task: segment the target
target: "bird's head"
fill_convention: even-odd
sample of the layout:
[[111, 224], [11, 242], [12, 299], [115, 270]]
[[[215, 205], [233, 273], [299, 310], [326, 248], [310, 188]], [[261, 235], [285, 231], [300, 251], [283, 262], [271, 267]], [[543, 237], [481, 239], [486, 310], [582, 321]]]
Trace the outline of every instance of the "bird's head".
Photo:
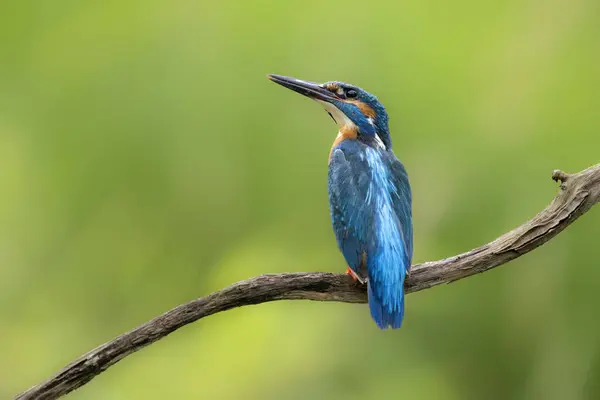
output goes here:
[[308, 97], [321, 103], [338, 126], [342, 134], [354, 136], [360, 140], [375, 147], [382, 146], [386, 149], [391, 149], [391, 139], [388, 127], [388, 117], [384, 107], [375, 96], [358, 87], [343, 82], [333, 81], [320, 84], [278, 75], [268, 75], [269, 79], [283, 86]]

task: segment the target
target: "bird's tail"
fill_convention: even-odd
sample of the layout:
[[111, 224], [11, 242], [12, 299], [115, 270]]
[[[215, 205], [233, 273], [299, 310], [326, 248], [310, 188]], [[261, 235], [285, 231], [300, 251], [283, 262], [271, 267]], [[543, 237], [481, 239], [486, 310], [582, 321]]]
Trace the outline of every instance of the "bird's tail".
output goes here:
[[384, 305], [382, 301], [377, 297], [371, 286], [371, 281], [367, 282], [368, 289], [368, 300], [371, 316], [380, 329], [387, 329], [390, 325], [393, 330], [401, 327], [404, 315], [404, 298], [403, 287], [401, 287], [400, 299], [399, 304], [395, 307], [389, 307], [388, 305]]

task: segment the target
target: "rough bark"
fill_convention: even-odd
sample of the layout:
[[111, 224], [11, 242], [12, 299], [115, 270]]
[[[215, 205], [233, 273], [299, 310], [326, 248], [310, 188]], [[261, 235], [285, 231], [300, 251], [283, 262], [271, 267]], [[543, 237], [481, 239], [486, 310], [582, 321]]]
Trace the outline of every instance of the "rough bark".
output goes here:
[[[266, 274], [236, 283], [219, 291], [179, 306], [110, 341], [83, 355], [49, 379], [16, 396], [16, 399], [56, 399], [80, 387], [128, 355], [166, 336], [181, 327], [210, 315], [238, 307], [279, 300], [301, 300], [334, 301], [353, 303], [363, 303], [367, 301], [365, 286], [355, 282], [348, 275], [320, 272], [303, 273]], [[551, 178], [561, 182], [559, 192], [548, 206], [529, 221], [489, 243], [465, 253], [441, 260], [414, 265], [406, 282], [406, 291], [411, 293], [474, 275], [504, 264], [540, 246], [555, 236], [594, 205], [600, 201], [600, 163], [576, 174], [571, 175], [555, 170]]]

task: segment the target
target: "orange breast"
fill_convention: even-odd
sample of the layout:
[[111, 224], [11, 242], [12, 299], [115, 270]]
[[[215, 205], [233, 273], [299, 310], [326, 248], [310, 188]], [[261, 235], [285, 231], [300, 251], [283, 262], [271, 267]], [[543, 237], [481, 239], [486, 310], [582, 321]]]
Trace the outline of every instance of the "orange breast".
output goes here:
[[329, 154], [329, 159], [330, 161], [334, 149], [345, 140], [356, 140], [358, 131], [356, 126], [343, 126], [340, 130], [334, 141]]

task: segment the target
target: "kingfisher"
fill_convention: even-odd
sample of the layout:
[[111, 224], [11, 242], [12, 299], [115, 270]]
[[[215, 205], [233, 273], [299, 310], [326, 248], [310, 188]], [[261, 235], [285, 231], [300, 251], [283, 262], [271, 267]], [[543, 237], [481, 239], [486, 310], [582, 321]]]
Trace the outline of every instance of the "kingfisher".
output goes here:
[[375, 96], [356, 86], [338, 81], [332, 81], [321, 84], [278, 75], [269, 74], [270, 80], [320, 103], [338, 126], [338, 133], [330, 150], [328, 168], [328, 192], [331, 219], [338, 246], [348, 265], [346, 273], [367, 286], [370, 315], [380, 329], [401, 328], [404, 315], [404, 281], [410, 269], [413, 251], [412, 204], [411, 190], [406, 169], [393, 152], [387, 113], [384, 107]]

